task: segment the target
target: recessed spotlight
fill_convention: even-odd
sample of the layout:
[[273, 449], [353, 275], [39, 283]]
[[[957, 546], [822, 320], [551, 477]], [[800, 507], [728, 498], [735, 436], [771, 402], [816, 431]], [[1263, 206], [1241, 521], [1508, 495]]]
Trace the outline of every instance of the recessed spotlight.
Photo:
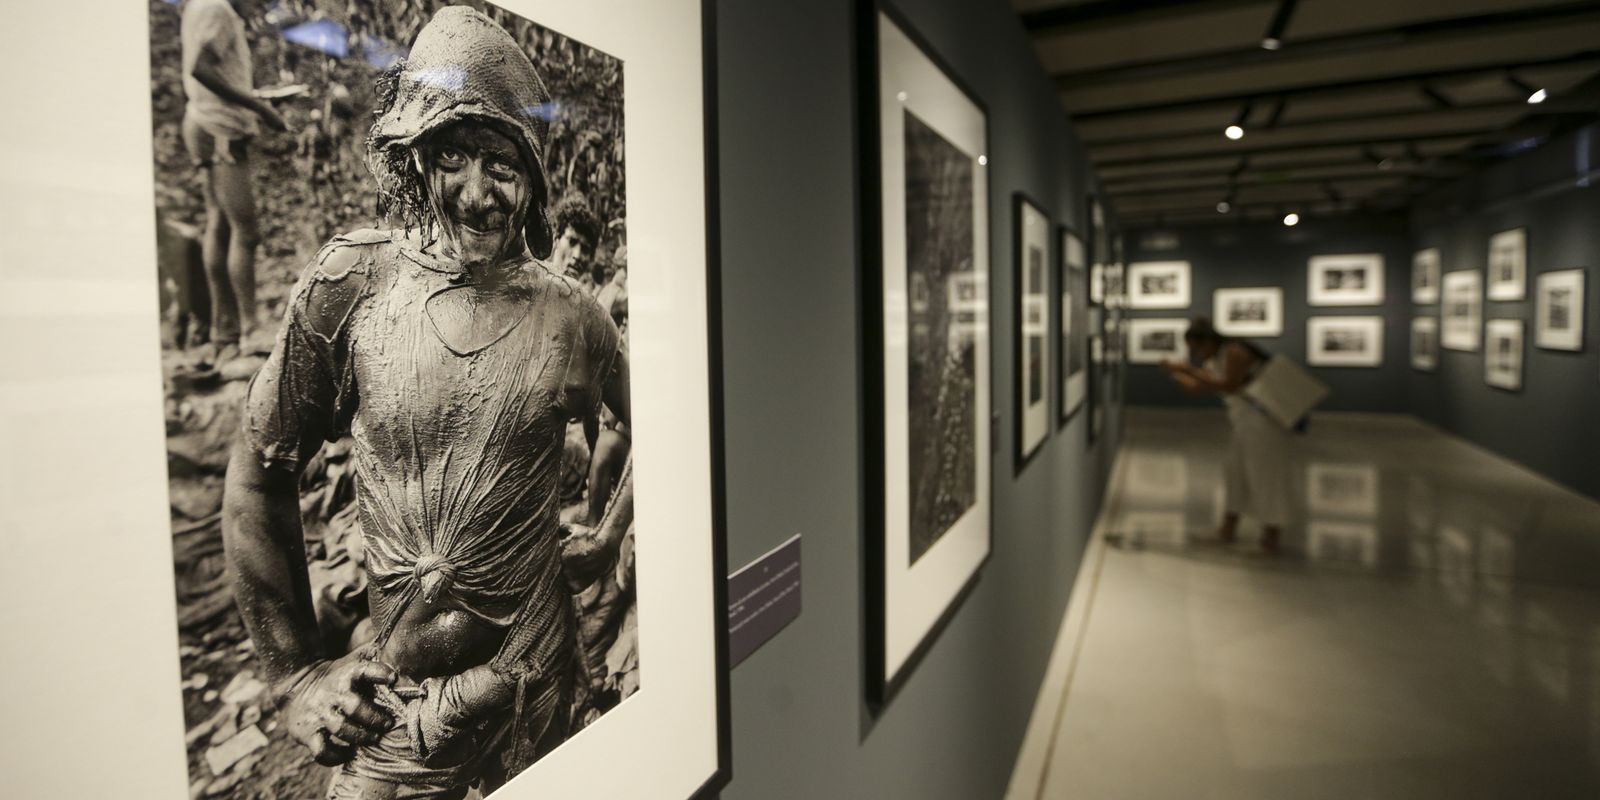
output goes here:
[[900, 91], [897, 95], [897, 100], [903, 103], [907, 101], [908, 97], [908, 93], [904, 91]]
[[1300, 221], [1300, 216], [1296, 213], [1292, 212], [1285, 215], [1283, 219], [1283, 224], [1286, 226], [1296, 226]]
[[988, 160], [986, 155], [980, 155], [978, 158], [978, 162], [981, 167], [988, 164]]
[[1236, 124], [1227, 126], [1224, 132], [1226, 137], [1231, 140], [1240, 140], [1245, 134], [1244, 128]]
[[1548, 96], [1546, 89], [1540, 88], [1529, 95], [1526, 102], [1529, 104], [1539, 104], [1545, 101]]
[[1262, 39], [1260, 45], [1263, 49], [1271, 51], [1276, 51], [1282, 48], [1282, 41], [1278, 38], [1269, 36]]
[[1378, 162], [1377, 167], [1380, 171], [1388, 171], [1392, 169], [1393, 163], [1391, 159], [1387, 158], [1383, 158]]
[[1231, 205], [1229, 201], [1224, 200], [1217, 203], [1216, 207], [1217, 213], [1226, 214], [1231, 211]]

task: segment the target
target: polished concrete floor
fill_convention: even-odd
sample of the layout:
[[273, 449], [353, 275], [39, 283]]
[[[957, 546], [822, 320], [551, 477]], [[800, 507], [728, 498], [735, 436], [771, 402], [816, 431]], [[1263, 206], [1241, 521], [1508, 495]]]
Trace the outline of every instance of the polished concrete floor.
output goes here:
[[1248, 522], [1239, 545], [1226, 548], [1196, 542], [1221, 518], [1221, 462], [1227, 425], [1220, 411], [1135, 411], [1100, 546], [1091, 548], [1083, 577], [1091, 583], [1074, 601], [1083, 620], [1049, 741], [1040, 798], [1184, 799], [1308, 798], [1600, 798], [1600, 506], [1506, 461], [1406, 417], [1342, 416], [1323, 418], [1299, 442], [1294, 469], [1297, 514], [1280, 557], [1262, 556]]

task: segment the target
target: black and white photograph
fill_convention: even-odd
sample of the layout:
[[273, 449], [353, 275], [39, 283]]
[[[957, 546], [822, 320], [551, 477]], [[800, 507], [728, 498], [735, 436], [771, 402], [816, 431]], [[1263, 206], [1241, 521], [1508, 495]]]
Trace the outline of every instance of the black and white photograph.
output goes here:
[[1058, 421], [1063, 424], [1081, 407], [1087, 392], [1088, 353], [1086, 348], [1091, 316], [1087, 298], [1086, 253], [1083, 240], [1065, 226], [1060, 226], [1060, 270], [1058, 278], [1060, 285], [1060, 325], [1057, 339], [1060, 352], [1060, 401]]
[[1526, 267], [1527, 245], [1526, 228], [1515, 228], [1497, 233], [1490, 238], [1488, 248], [1488, 265], [1487, 298], [1492, 301], [1519, 301], [1526, 299], [1527, 281]]
[[1576, 352], [1584, 350], [1586, 306], [1585, 301], [1585, 270], [1580, 268], [1541, 273], [1537, 277], [1535, 319], [1535, 345], [1543, 349]]
[[1167, 360], [1180, 360], [1188, 357], [1183, 338], [1190, 321], [1182, 318], [1131, 318], [1124, 322], [1130, 342], [1128, 357], [1129, 363], [1146, 365], [1157, 364]]
[[[1125, 275], [1128, 306], [1133, 309], [1187, 309], [1191, 303], [1190, 264], [1185, 261], [1164, 261], [1160, 262], [1137, 262], [1127, 265]], [[1109, 274], [1105, 291], [1108, 298], [1122, 296], [1124, 288], [1119, 279], [1114, 287]]]
[[1417, 317], [1412, 320], [1410, 348], [1410, 362], [1413, 369], [1429, 373], [1437, 368], [1439, 345], [1439, 328], [1438, 319], [1434, 317]]
[[1039, 205], [1020, 192], [1013, 195], [1013, 239], [1016, 262], [1014, 273], [1017, 289], [1015, 345], [1016, 396], [1015, 467], [1019, 472], [1043, 444], [1051, 429], [1049, 386], [1055, 381], [1048, 376], [1059, 342], [1052, 341], [1049, 330], [1049, 301], [1055, 290], [1051, 284], [1056, 280], [1049, 256], [1052, 222]]
[[1308, 319], [1307, 363], [1312, 366], [1341, 367], [1375, 367], [1381, 365], [1383, 357], [1383, 318], [1374, 316], [1327, 316]]
[[1523, 376], [1523, 350], [1524, 324], [1522, 320], [1512, 319], [1490, 319], [1485, 326], [1485, 379], [1489, 386], [1515, 392], [1522, 388]]
[[[706, 319], [630, 316], [630, 290], [649, 300], [664, 285], [705, 285], [699, 245], [674, 275], [658, 262], [629, 263], [629, 226], [705, 225], [700, 188], [676, 198], [691, 214], [666, 213], [654, 186], [635, 201], [625, 152], [637, 131], [624, 116], [624, 57], [495, 4], [433, 0], [358, 0], [337, 4], [243, 0], [148, 0], [157, 244], [173, 561], [190, 795], [271, 798], [488, 797], [642, 694], [652, 697], [585, 747], [644, 747], [644, 731], [678, 727], [716, 773], [719, 718], [715, 639], [693, 642], [704, 674], [688, 681], [686, 658], [641, 646], [714, 611], [709, 558], [685, 575], [664, 575], [669, 549], [711, 536], [710, 518], [709, 405], [692, 415], [662, 376], [707, 374]], [[581, 754], [575, 749], [532, 779], [544, 794], [627, 794], [649, 776], [571, 778]], [[634, 410], [680, 413], [694, 449], [634, 453]], [[630, 342], [700, 346], [667, 363], [632, 363]], [[635, 504], [635, 484], [680, 490], [684, 514]], [[640, 611], [665, 589], [683, 594], [648, 611], [660, 630], [643, 636]], [[607, 30], [569, 11], [558, 16], [588, 33]], [[609, 38], [634, 53], [641, 33]], [[680, 446], [683, 435], [650, 441]]]
[[1312, 461], [1306, 467], [1307, 509], [1314, 514], [1330, 514], [1354, 517], [1375, 517], [1379, 509], [1379, 473], [1376, 465]]
[[1438, 303], [1440, 295], [1441, 265], [1441, 254], [1439, 248], [1429, 248], [1417, 252], [1413, 255], [1412, 270], [1411, 298], [1413, 304], [1428, 305]]
[[1218, 289], [1214, 292], [1213, 321], [1217, 330], [1224, 335], [1246, 337], [1274, 337], [1282, 335], [1283, 321], [1283, 294], [1281, 288], [1273, 287]]
[[1478, 351], [1481, 342], [1483, 297], [1482, 273], [1474, 270], [1462, 270], [1447, 273], [1442, 277], [1441, 326], [1440, 344], [1445, 349], [1472, 352]]
[[[869, 170], [882, 176], [869, 224], [881, 245], [863, 288], [871, 338], [865, 380], [874, 410], [868, 421], [869, 492], [878, 498], [869, 525], [869, 701], [887, 703], [968, 583], [975, 579], [989, 552], [992, 466], [988, 200], [987, 115], [980, 103], [939, 64], [912, 31], [888, 13], [872, 8], [862, 31], [875, 71], [862, 97], [869, 130], [864, 140]], [[1025, 225], [1021, 200], [1013, 205], [1017, 215], [1017, 405], [1035, 400], [1040, 427], [1049, 430], [1049, 299], [1051, 223], [1041, 210], [1032, 225]]]
[[1312, 306], [1356, 306], [1379, 305], [1384, 302], [1384, 258], [1379, 253], [1313, 256], [1308, 263], [1308, 304]]

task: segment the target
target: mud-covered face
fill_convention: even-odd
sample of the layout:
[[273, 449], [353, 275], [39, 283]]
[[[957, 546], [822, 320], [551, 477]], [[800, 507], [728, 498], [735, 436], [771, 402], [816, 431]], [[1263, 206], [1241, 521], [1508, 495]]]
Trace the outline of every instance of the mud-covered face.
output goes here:
[[592, 244], [568, 224], [555, 241], [550, 261], [557, 270], [570, 277], [577, 278], [587, 277], [589, 271], [589, 261], [593, 251]]
[[525, 167], [515, 141], [488, 124], [464, 119], [438, 131], [426, 141], [419, 154], [431, 206], [442, 232], [446, 249], [466, 266], [491, 266], [523, 255], [526, 250], [524, 231], [533, 191], [532, 177]]

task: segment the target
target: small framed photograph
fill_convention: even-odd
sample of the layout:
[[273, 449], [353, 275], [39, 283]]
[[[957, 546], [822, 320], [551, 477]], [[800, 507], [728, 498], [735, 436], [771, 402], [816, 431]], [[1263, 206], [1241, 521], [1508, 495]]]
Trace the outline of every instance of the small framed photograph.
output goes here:
[[1511, 391], [1518, 391], [1522, 388], [1524, 324], [1522, 320], [1506, 319], [1495, 319], [1487, 321], [1486, 328], [1485, 358], [1486, 382], [1491, 386]]
[[1412, 303], [1422, 305], [1438, 303], [1440, 295], [1441, 257], [1439, 248], [1429, 248], [1414, 253], [1412, 265]]
[[1417, 317], [1412, 320], [1411, 333], [1411, 367], [1419, 371], [1434, 371], [1437, 367], [1439, 340], [1439, 331], [1438, 320], [1433, 317]]
[[1577, 352], [1583, 350], [1585, 309], [1585, 272], [1582, 268], [1542, 273], [1537, 277], [1535, 327], [1535, 343], [1539, 348]]
[[1489, 274], [1487, 293], [1488, 299], [1494, 301], [1518, 301], [1526, 299], [1526, 228], [1516, 228], [1494, 234], [1490, 239], [1488, 256]]
[[1380, 305], [1384, 300], [1384, 259], [1379, 253], [1314, 256], [1309, 261], [1308, 288], [1308, 304], [1314, 306], [1357, 306]]
[[1134, 318], [1127, 321], [1132, 344], [1127, 359], [1134, 364], [1158, 364], [1166, 360], [1178, 360], [1187, 357], [1183, 339], [1190, 321], [1180, 318]]
[[1383, 318], [1375, 316], [1333, 316], [1329, 317], [1313, 317], [1308, 320], [1308, 364], [1314, 366], [1339, 367], [1376, 367], [1381, 365], [1383, 354]]
[[1058, 338], [1061, 381], [1058, 423], [1064, 425], [1083, 403], [1087, 392], [1088, 374], [1087, 341], [1090, 322], [1095, 319], [1090, 312], [1087, 295], [1086, 252], [1083, 240], [1065, 226], [1060, 226], [1059, 284], [1061, 311]]
[[[1186, 261], [1164, 261], [1160, 262], [1139, 262], [1128, 265], [1126, 275], [1129, 307], [1135, 309], [1187, 309], [1191, 303], [1190, 276], [1190, 264]], [[1120, 295], [1119, 287], [1108, 284], [1106, 288], [1108, 295]]]
[[1219, 332], [1231, 336], [1275, 337], [1282, 335], [1283, 319], [1283, 294], [1281, 288], [1272, 287], [1219, 289], [1214, 292], [1214, 325]]
[[1020, 472], [1042, 445], [1050, 430], [1048, 373], [1054, 347], [1049, 336], [1049, 301], [1053, 277], [1049, 268], [1050, 241], [1053, 230], [1051, 221], [1039, 205], [1022, 193], [1015, 193], [1013, 200], [1014, 275], [1017, 287], [1014, 350], [1016, 414], [1016, 436], [1015, 469]]
[[1482, 329], [1482, 274], [1472, 270], [1462, 270], [1444, 274], [1442, 281], [1442, 330], [1440, 340], [1442, 347], [1454, 350], [1473, 352], [1480, 348]]

